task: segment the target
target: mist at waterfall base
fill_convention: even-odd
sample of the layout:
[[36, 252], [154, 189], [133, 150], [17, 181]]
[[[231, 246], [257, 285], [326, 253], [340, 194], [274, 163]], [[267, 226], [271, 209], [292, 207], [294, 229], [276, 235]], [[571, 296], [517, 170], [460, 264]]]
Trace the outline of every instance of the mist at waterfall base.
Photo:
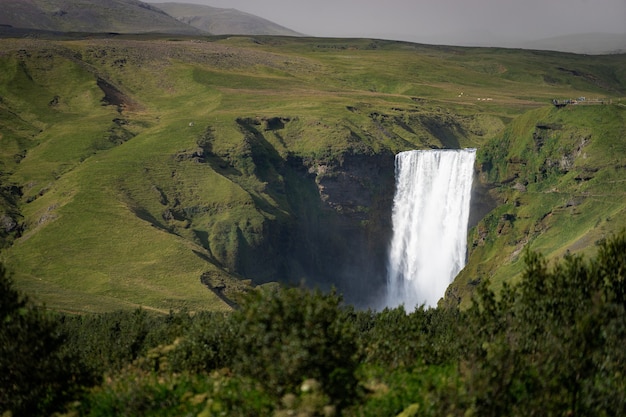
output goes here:
[[445, 293], [447, 287], [464, 266], [466, 259], [467, 233], [475, 156], [476, 149], [455, 150], [422, 150], [402, 152], [395, 157], [396, 188], [392, 213], [393, 235], [389, 249], [387, 285], [383, 307], [393, 308], [403, 304], [408, 313], [423, 304], [433, 308]]

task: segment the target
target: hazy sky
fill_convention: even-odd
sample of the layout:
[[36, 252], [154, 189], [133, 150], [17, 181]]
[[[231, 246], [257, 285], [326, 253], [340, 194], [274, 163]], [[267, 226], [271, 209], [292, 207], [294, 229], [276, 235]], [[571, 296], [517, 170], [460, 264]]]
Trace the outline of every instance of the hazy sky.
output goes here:
[[432, 41], [439, 38], [445, 41], [449, 39], [486, 41], [492, 40], [496, 43], [504, 43], [511, 39], [537, 39], [574, 33], [604, 32], [609, 33], [626, 33], [626, 0], [314, 0], [148, 0], [152, 2], [168, 1], [203, 4], [216, 7], [233, 8], [257, 15], [302, 33], [315, 36], [344, 36], [378, 37], [417, 41]]

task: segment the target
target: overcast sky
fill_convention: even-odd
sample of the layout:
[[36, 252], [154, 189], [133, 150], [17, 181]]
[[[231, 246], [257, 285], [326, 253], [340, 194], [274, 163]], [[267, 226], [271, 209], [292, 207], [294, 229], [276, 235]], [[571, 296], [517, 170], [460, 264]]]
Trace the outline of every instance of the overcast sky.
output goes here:
[[[482, 42], [492, 40], [496, 43], [505, 43], [510, 40], [537, 39], [574, 33], [604, 32], [609, 33], [626, 33], [626, 0], [166, 0], [183, 3], [194, 3], [225, 8], [233, 8], [259, 16], [307, 35], [330, 37], [377, 37], [415, 41], [435, 41], [440, 38], [444, 42], [453, 39]], [[148, 0], [152, 2], [159, 2], [164, 0]]]

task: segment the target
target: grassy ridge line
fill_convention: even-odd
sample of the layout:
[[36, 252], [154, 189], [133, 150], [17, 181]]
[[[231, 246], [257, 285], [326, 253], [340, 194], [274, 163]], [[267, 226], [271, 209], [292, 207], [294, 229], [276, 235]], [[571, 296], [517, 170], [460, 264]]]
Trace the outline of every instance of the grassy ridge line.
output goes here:
[[[461, 146], [478, 146], [501, 129], [503, 122], [553, 96], [592, 95], [599, 87], [579, 80], [543, 62], [525, 63], [531, 53], [454, 48], [431, 48], [384, 42], [265, 38], [261, 44], [245, 38], [233, 38], [211, 43], [204, 40], [171, 41], [119, 40], [89, 40], [54, 42], [5, 40], [9, 52], [0, 58], [2, 68], [7, 68], [0, 87], [5, 105], [43, 131], [32, 138], [26, 158], [11, 170], [10, 181], [26, 186], [22, 206], [26, 234], [0, 256], [15, 271], [18, 282], [30, 294], [38, 294], [54, 309], [108, 310], [116, 298], [126, 305], [144, 305], [163, 310], [180, 307], [222, 309], [225, 305], [201, 286], [199, 276], [206, 270], [225, 280], [237, 277], [232, 268], [239, 260], [239, 239], [247, 239], [250, 244], [262, 244], [264, 226], [290, 211], [280, 194], [281, 174], [267, 170], [264, 180], [247, 155], [239, 119], [290, 118], [280, 133], [262, 129], [264, 138], [282, 158], [290, 153], [320, 160], [351, 150], [374, 153], [384, 148], [397, 150], [443, 144], [441, 134], [431, 126], [449, 123]], [[227, 156], [235, 170], [194, 162], [193, 155], [207, 129], [214, 131], [213, 153]], [[114, 106], [103, 106], [96, 78], [105, 78], [136, 105], [119, 113]], [[563, 60], [576, 67], [591, 65], [582, 57], [558, 54], [557, 58], [543, 55], [544, 59]], [[165, 220], [164, 213], [177, 207], [192, 214], [186, 219]], [[551, 85], [538, 81], [546, 71], [558, 78]], [[521, 63], [529, 67], [530, 77], [512, 70]], [[494, 94], [491, 102], [475, 100], [479, 96]], [[2, 160], [10, 160], [14, 154], [8, 146]], [[14, 135], [14, 140], [27, 141], [27, 134]], [[611, 66], [620, 58], [601, 58]], [[126, 135], [125, 139], [113, 144], [110, 138]], [[504, 64], [506, 72], [492, 72]]]

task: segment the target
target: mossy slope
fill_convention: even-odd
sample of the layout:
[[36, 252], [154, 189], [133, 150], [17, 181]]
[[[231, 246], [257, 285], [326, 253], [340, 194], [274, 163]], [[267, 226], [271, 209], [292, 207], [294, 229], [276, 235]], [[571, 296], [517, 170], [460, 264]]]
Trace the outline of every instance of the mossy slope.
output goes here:
[[448, 291], [449, 302], [461, 297], [467, 304], [472, 288], [482, 280], [489, 279], [497, 289], [506, 281], [518, 278], [523, 268], [523, 251], [527, 248], [543, 254], [550, 259], [558, 258], [567, 253], [581, 253], [593, 256], [599, 242], [626, 227], [626, 108], [621, 105], [586, 105], [578, 104], [563, 108], [547, 107], [528, 112], [516, 119], [502, 134], [495, 137], [479, 151], [477, 164], [481, 181], [493, 187], [492, 193], [502, 203], [484, 218], [471, 232], [468, 264]]

